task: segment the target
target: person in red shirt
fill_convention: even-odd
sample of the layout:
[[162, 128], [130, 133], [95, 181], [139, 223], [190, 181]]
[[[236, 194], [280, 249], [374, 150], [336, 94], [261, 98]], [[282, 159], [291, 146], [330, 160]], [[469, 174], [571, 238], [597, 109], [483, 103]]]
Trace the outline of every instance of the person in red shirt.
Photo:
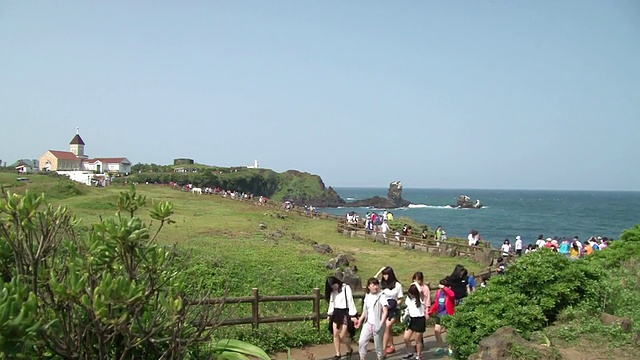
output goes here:
[[[444, 347], [447, 345], [442, 338], [442, 334], [444, 330], [440, 323], [442, 318], [446, 316], [452, 316], [455, 312], [455, 295], [450, 283], [449, 278], [446, 278], [440, 281], [439, 288], [436, 293], [435, 300], [428, 313], [430, 316], [437, 315], [435, 318], [436, 325], [434, 327], [435, 336], [438, 343]], [[436, 355], [441, 355], [445, 352], [443, 348], [438, 348], [434, 351]], [[450, 357], [453, 353], [451, 348], [447, 349]]]

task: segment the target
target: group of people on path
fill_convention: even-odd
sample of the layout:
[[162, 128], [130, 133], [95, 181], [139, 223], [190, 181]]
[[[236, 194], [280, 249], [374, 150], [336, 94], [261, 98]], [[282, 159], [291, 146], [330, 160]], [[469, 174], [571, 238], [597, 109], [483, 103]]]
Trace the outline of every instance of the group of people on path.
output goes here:
[[392, 268], [387, 266], [380, 269], [376, 275], [368, 280], [366, 286], [366, 294], [363, 301], [362, 311], [359, 313], [354, 302], [352, 288], [333, 276], [328, 278], [325, 285], [325, 298], [329, 304], [328, 313], [329, 329], [332, 333], [335, 352], [334, 360], [339, 360], [342, 356], [340, 350], [342, 344], [347, 347], [346, 357], [350, 358], [354, 352], [350, 342], [355, 336], [356, 330], [360, 328], [359, 345], [359, 355], [362, 360], [366, 358], [368, 342], [373, 338], [377, 359], [380, 360], [396, 351], [393, 342], [392, 327], [400, 320], [405, 325], [404, 340], [407, 352], [402, 359], [409, 360], [421, 360], [424, 345], [423, 338], [428, 318], [433, 318], [435, 323], [434, 332], [439, 347], [433, 352], [437, 355], [452, 355], [453, 351], [443, 340], [444, 329], [440, 321], [445, 317], [454, 315], [456, 306], [470, 292], [475, 289], [475, 282], [462, 265], [457, 265], [452, 274], [439, 282], [435, 296], [432, 300], [429, 284], [424, 282], [423, 272], [417, 272], [413, 274], [411, 283], [405, 293]]

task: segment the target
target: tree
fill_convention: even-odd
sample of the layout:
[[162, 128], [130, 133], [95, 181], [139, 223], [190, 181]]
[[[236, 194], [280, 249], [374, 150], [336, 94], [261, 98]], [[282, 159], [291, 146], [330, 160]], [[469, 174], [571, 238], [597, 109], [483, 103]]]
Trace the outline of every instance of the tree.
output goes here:
[[[165, 225], [172, 223], [173, 205], [167, 202], [155, 203], [150, 211], [151, 218], [159, 223], [155, 231], [135, 214], [146, 205], [146, 198], [137, 194], [133, 186], [119, 195], [116, 215], [84, 229], [66, 207], [55, 208], [45, 202], [44, 195], [38, 196], [28, 192], [23, 195], [8, 194], [2, 189], [4, 200], [0, 205], [0, 268], [2, 272], [0, 299], [0, 352], [6, 357], [83, 359], [183, 359], [199, 345], [209, 340], [223, 305], [214, 308], [189, 305], [184, 298], [183, 285], [173, 270], [174, 252], [156, 243], [157, 236]], [[244, 352], [263, 359], [269, 359], [265, 353], [249, 344], [223, 339], [212, 348], [223, 357], [230, 358]]]

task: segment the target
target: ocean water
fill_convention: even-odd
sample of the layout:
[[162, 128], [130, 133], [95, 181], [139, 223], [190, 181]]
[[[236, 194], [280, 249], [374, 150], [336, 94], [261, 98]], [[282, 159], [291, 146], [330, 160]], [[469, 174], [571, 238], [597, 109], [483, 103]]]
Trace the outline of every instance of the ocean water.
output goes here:
[[[471, 190], [449, 189], [414, 189], [404, 188], [402, 196], [413, 204], [408, 207], [391, 210], [395, 216], [406, 216], [420, 223], [427, 224], [434, 229], [439, 225], [443, 227], [449, 236], [466, 237], [472, 229], [478, 230], [482, 238], [497, 246], [507, 238], [513, 243], [516, 235], [522, 236], [524, 245], [533, 243], [539, 234], [549, 237], [579, 236], [581, 240], [593, 236], [604, 236], [617, 239], [624, 230], [640, 223], [640, 192], [545, 191], [533, 190]], [[346, 202], [372, 197], [376, 195], [386, 197], [387, 188], [334, 188]], [[459, 194], [469, 195], [474, 202], [479, 198], [485, 207], [478, 209], [454, 209], [446, 206], [455, 203]], [[323, 209], [324, 212], [341, 215], [354, 210], [362, 216], [374, 209], [362, 208], [351, 208], [347, 206], [336, 209]]]

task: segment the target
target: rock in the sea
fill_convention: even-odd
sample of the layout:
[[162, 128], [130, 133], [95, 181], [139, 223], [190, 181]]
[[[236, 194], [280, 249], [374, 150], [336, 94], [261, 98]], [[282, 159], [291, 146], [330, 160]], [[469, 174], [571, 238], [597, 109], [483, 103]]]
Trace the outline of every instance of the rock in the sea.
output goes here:
[[402, 185], [401, 181], [395, 181], [389, 184], [389, 189], [387, 194], [387, 198], [383, 198], [378, 196], [375, 196], [371, 198], [356, 201], [349, 203], [349, 207], [361, 207], [388, 208], [395, 208], [408, 206], [410, 202], [402, 198]]
[[313, 247], [315, 251], [321, 254], [326, 254], [333, 253], [333, 251], [331, 247], [329, 245], [325, 244], [317, 244], [313, 246]]
[[469, 209], [478, 209], [484, 207], [478, 198], [475, 203], [473, 202], [472, 201], [470, 197], [466, 195], [459, 195], [457, 199], [457, 202], [455, 206], [451, 206], [453, 207]]

